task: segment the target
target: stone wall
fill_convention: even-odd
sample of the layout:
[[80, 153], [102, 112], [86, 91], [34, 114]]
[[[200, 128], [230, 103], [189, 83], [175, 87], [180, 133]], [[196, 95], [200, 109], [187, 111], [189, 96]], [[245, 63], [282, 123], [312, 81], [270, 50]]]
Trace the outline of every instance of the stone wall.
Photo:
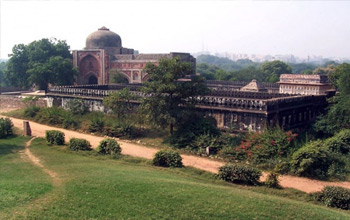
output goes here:
[[[25, 96], [15, 95], [0, 95], [0, 109], [12, 109], [25, 108], [26, 106], [22, 101]], [[41, 98], [40, 98], [36, 101], [36, 105], [42, 107], [46, 107], [47, 105], [47, 98], [45, 97]]]

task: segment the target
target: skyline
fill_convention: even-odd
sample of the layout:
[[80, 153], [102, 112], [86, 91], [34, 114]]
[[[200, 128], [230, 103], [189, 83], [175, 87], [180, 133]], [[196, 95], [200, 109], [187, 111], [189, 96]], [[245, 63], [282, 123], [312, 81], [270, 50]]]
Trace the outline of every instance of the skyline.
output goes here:
[[273, 54], [291, 54], [301, 57], [310, 55], [350, 58], [350, 43], [346, 38], [350, 35], [349, 20], [350, 2], [338, 1], [271, 1], [267, 2], [255, 1], [244, 2], [238, 1], [192, 1], [188, 2], [182, 1], [71, 1], [14, 1], [0, 0], [1, 23], [0, 36], [1, 47], [0, 59], [6, 59], [14, 45], [22, 43], [27, 44], [35, 40], [54, 37], [61, 40], [66, 40], [73, 51], [85, 48], [85, 40], [88, 35], [103, 26], [120, 35], [122, 39], [123, 46], [137, 50], [141, 53], [154, 53], [185, 52], [196, 53], [202, 51], [210, 51], [214, 53], [220, 53]]

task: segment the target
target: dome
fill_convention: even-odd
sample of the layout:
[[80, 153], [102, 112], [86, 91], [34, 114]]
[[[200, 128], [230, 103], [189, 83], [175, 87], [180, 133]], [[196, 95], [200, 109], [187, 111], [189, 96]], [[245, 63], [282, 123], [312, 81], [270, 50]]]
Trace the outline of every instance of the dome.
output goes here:
[[122, 47], [121, 39], [119, 35], [111, 31], [107, 28], [106, 27], [102, 27], [88, 36], [86, 40], [86, 49], [102, 49], [110, 47]]

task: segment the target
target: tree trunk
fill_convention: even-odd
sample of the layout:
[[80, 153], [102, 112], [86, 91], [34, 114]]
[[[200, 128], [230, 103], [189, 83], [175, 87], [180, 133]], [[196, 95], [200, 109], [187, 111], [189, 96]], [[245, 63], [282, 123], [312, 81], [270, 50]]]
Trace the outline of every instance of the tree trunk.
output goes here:
[[173, 128], [174, 130], [173, 126], [174, 127], [172, 122], [171, 124], [170, 122], [170, 133], [172, 136], [173, 133]]

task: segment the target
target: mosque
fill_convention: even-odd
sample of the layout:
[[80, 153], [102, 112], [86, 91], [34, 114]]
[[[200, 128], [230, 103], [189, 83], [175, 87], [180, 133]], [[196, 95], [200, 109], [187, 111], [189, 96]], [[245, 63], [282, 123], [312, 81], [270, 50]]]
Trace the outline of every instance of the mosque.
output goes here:
[[161, 58], [170, 58], [179, 57], [182, 62], [191, 62], [195, 68], [196, 59], [188, 53], [177, 53], [173, 52], [166, 54], [138, 54], [138, 52], [133, 49], [123, 47], [121, 37], [117, 34], [111, 31], [107, 27], [103, 27], [87, 36], [86, 42], [86, 47], [82, 50], [73, 50], [73, 65], [79, 69], [79, 74], [77, 78], [77, 82], [79, 85], [90, 84], [109, 84], [110, 80], [113, 75], [118, 75], [124, 82], [131, 83], [141, 83], [148, 80], [149, 77], [147, 73], [143, 71], [147, 63], [158, 64]]

